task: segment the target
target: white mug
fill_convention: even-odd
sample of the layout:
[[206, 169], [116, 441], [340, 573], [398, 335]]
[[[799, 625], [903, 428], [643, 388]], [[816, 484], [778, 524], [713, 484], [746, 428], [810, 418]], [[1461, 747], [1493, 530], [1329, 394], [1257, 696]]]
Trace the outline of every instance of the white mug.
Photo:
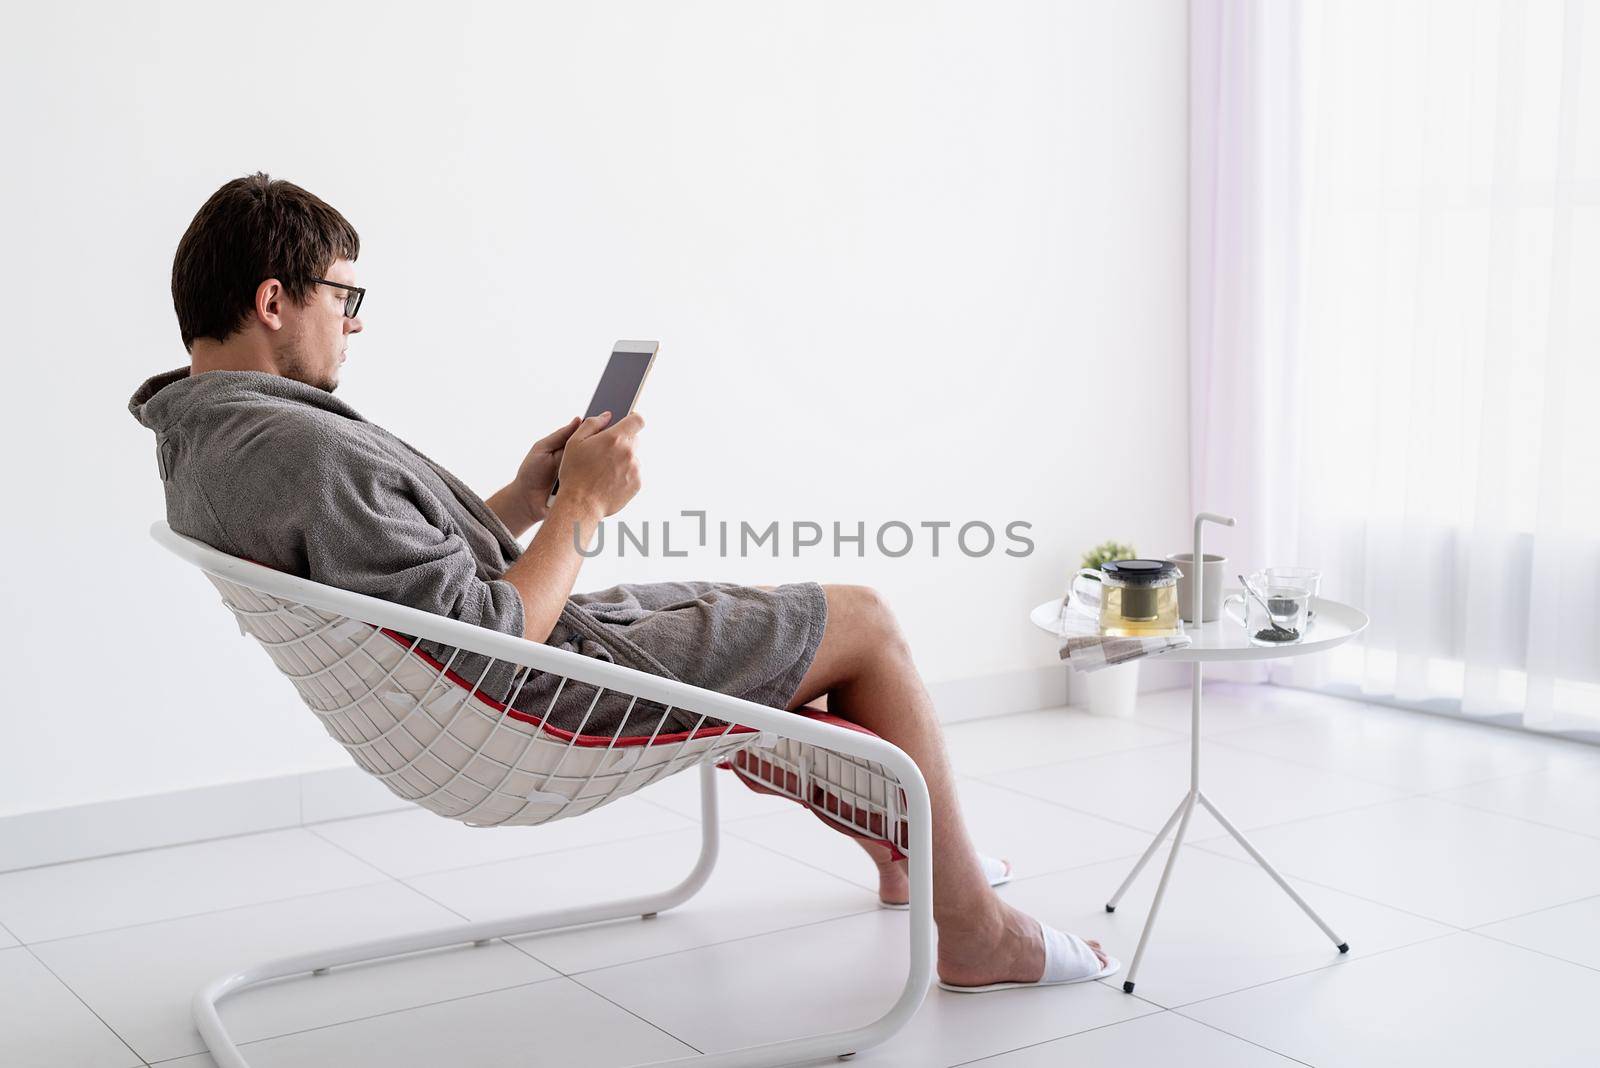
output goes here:
[[[1213, 622], [1220, 617], [1224, 571], [1227, 558], [1219, 554], [1205, 553], [1202, 563], [1203, 571], [1203, 622]], [[1168, 561], [1178, 565], [1181, 572], [1178, 582], [1179, 613], [1186, 623], [1194, 623], [1193, 600], [1193, 552], [1167, 556]]]

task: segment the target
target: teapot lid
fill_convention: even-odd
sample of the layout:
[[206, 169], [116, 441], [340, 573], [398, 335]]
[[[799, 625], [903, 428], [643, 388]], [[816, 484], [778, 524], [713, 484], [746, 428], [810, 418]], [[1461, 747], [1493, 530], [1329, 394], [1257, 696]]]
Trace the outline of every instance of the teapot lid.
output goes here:
[[1174, 578], [1180, 573], [1177, 565], [1168, 561], [1144, 559], [1128, 559], [1104, 563], [1101, 569], [1105, 576], [1115, 578], [1128, 585], [1139, 586], [1154, 585], [1168, 579]]

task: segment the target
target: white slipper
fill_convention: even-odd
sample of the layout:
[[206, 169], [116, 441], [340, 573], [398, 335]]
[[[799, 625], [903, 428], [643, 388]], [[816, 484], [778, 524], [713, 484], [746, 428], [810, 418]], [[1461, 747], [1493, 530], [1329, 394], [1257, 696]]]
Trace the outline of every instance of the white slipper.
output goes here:
[[1108, 955], [1106, 964], [1102, 967], [1092, 948], [1075, 935], [1058, 931], [1041, 923], [1045, 947], [1045, 963], [1043, 976], [1035, 982], [1001, 982], [978, 986], [957, 986], [939, 980], [938, 986], [943, 989], [960, 993], [978, 993], [1025, 987], [1038, 987], [1086, 982], [1108, 977], [1121, 969], [1120, 961]]
[[[1012, 880], [1014, 870], [1009, 861], [993, 858], [979, 853], [980, 862], [991, 887], [1000, 886]], [[885, 902], [880, 899], [879, 903], [881, 908], [903, 911], [909, 911], [909, 902], [901, 903], [893, 903]]]

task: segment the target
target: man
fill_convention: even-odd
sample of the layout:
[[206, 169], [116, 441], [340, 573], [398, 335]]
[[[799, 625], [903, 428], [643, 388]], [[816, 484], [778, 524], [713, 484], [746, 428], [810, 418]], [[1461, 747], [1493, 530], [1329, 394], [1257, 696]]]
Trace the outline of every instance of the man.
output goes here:
[[[484, 501], [447, 471], [333, 397], [365, 295], [357, 280], [358, 234], [338, 211], [294, 184], [259, 173], [226, 183], [202, 206], [179, 243], [172, 272], [173, 300], [190, 364], [148, 379], [129, 401], [134, 417], [155, 432], [170, 526], [223, 551], [333, 585], [789, 710], [826, 697], [829, 711], [876, 732], [913, 756], [928, 782], [934, 813], [934, 903], [941, 983], [957, 990], [990, 984], [1079, 981], [1104, 971], [1099, 945], [1046, 929], [997, 897], [966, 833], [934, 709], [892, 613], [872, 588], [805, 583], [757, 587], [711, 582], [629, 584], [589, 594], [572, 593], [587, 543], [602, 519], [621, 510], [641, 487], [637, 451], [643, 417], [574, 419], [536, 442], [510, 481]], [[597, 703], [534, 679], [512, 692], [511, 668], [424, 642], [422, 648], [497, 699], [507, 697], [563, 730], [640, 733], [694, 727], [694, 716], [657, 706], [629, 711], [620, 694]], [[903, 902], [908, 895], [907, 873], [882, 844], [862, 843], [878, 865], [882, 901]], [[548, 512], [544, 504], [558, 474], [561, 488]], [[538, 525], [526, 551], [516, 540]]]

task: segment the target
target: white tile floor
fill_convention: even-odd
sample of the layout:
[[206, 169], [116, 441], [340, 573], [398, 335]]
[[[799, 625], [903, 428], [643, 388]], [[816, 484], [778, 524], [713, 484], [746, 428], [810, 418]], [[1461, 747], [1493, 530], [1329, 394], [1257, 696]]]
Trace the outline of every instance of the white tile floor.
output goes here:
[[[859, 1065], [1347, 1066], [1600, 1064], [1600, 1033], [1591, 1024], [1600, 975], [1600, 749], [1280, 689], [1209, 686], [1204, 758], [1209, 791], [1353, 946], [1344, 958], [1208, 817], [1195, 822], [1133, 996], [1121, 993], [1121, 977], [1097, 984], [966, 997], [933, 989], [916, 1019], [889, 1044], [854, 1058]], [[402, 812], [0, 875], [0, 1066], [210, 1066], [187, 1004], [199, 982], [238, 964], [311, 946], [662, 888], [686, 872], [697, 849], [695, 778], [687, 774], [585, 819], [541, 829], [472, 831], [419, 812]], [[725, 830], [720, 864], [699, 897], [651, 921], [623, 921], [271, 984], [226, 1003], [225, 1014], [255, 1065], [624, 1065], [852, 1025], [878, 1015], [896, 996], [905, 961], [905, 914], [876, 909], [870, 869], [856, 848], [786, 801], [751, 794], [723, 775]], [[1145, 696], [1134, 720], [1105, 720], [1066, 708], [957, 724], [947, 731], [968, 822], [981, 847], [1017, 865], [1006, 898], [1052, 923], [1096, 937], [1129, 960], [1165, 853], [1110, 915], [1102, 904], [1186, 786], [1187, 690]]]

